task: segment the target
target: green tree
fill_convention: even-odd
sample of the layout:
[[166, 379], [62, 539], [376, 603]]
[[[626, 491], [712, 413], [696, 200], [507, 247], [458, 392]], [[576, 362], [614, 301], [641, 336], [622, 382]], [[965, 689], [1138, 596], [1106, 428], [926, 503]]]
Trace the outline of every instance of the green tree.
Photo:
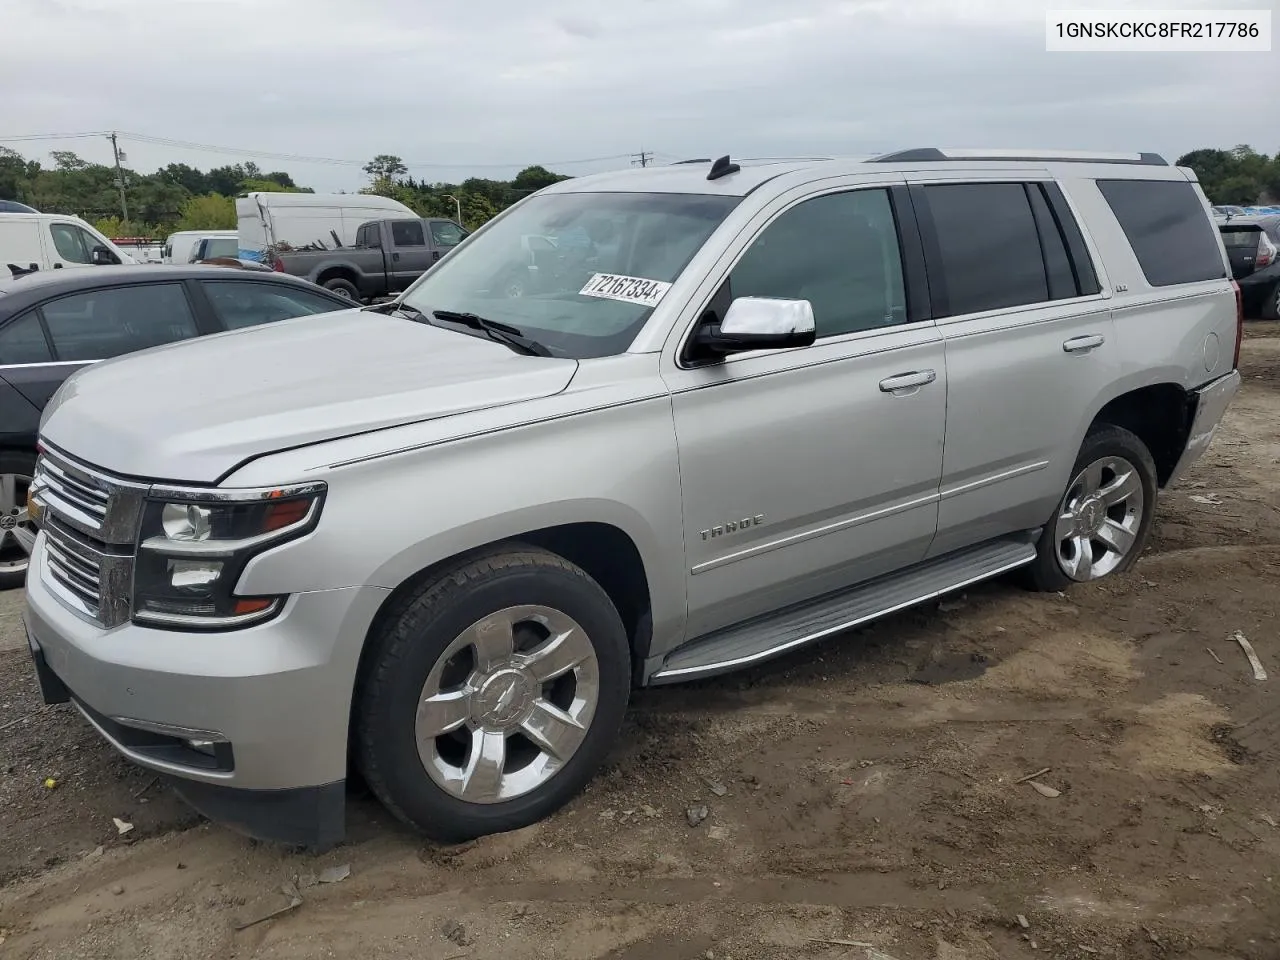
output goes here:
[[170, 164], [159, 170], [156, 177], [183, 187], [190, 194], [199, 195], [211, 192], [207, 177], [205, 173], [186, 164]]
[[1280, 153], [1273, 157], [1259, 153], [1248, 145], [1238, 145], [1228, 150], [1209, 148], [1194, 150], [1177, 159], [1178, 165], [1189, 167], [1195, 171], [1202, 187], [1211, 202], [1218, 204], [1248, 205], [1280, 199]]
[[188, 198], [181, 206], [180, 215], [174, 226], [176, 230], [198, 230], [233, 229], [238, 225], [234, 198], [213, 194]]
[[406, 175], [408, 170], [400, 157], [386, 154], [379, 154], [364, 166], [363, 170], [370, 178], [374, 185], [381, 181], [394, 181]]
[[24, 189], [27, 183], [39, 173], [40, 165], [35, 161], [27, 161], [15, 151], [0, 145], [0, 199], [13, 200], [25, 202]]
[[512, 189], [522, 197], [556, 183], [570, 178], [565, 175], [556, 174], [539, 165], [535, 165], [526, 168], [518, 173], [511, 183]]
[[72, 151], [52, 151], [50, 155], [55, 163], [57, 170], [62, 171], [77, 171], [86, 169], [91, 165]]

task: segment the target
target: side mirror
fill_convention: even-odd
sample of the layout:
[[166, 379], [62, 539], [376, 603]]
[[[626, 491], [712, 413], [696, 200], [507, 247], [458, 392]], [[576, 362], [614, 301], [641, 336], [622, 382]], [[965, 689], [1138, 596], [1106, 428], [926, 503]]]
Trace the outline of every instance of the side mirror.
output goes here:
[[96, 245], [91, 252], [91, 260], [93, 265], [112, 265], [118, 263], [117, 259], [108, 248], [102, 245]]
[[811, 303], [807, 300], [743, 297], [732, 301], [721, 323], [704, 325], [695, 336], [695, 348], [701, 353], [719, 356], [759, 349], [778, 349], [810, 346], [816, 341], [816, 327]]

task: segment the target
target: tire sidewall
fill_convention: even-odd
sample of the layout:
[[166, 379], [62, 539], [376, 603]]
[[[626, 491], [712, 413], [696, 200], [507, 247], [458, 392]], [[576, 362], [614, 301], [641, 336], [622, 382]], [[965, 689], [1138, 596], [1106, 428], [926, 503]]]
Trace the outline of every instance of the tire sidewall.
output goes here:
[[349, 297], [353, 304], [358, 304], [360, 300], [358, 291], [353, 284], [345, 280], [332, 280], [323, 284], [324, 288], [337, 295]]
[[1122, 457], [1137, 469], [1143, 491], [1143, 514], [1133, 546], [1120, 565], [1103, 579], [1123, 574], [1130, 569], [1144, 550], [1154, 518], [1159, 492], [1155, 465], [1147, 446], [1131, 431], [1111, 424], [1093, 429], [1086, 437], [1070, 472], [1066, 486], [1041, 534], [1031, 574], [1034, 585], [1043, 590], [1061, 590], [1078, 583], [1063, 571], [1058, 556], [1056, 522], [1076, 477], [1092, 462], [1110, 456]]
[[[463, 840], [539, 820], [565, 803], [585, 785], [608, 752], [624, 716], [630, 688], [629, 649], [621, 620], [606, 594], [589, 579], [558, 566], [542, 565], [502, 570], [473, 585], [466, 593], [425, 609], [421, 603], [411, 604], [399, 620], [412, 637], [390, 680], [381, 688], [377, 703], [362, 709], [361, 743], [377, 751], [377, 768], [393, 803], [404, 817], [438, 839]], [[599, 669], [600, 695], [587, 735], [575, 754], [551, 780], [525, 795], [495, 804], [470, 804], [452, 796], [432, 780], [419, 757], [415, 733], [416, 711], [426, 678], [447, 646], [473, 623], [500, 609], [523, 604], [538, 604], [558, 609], [576, 621], [586, 632], [596, 652]]]
[[[0, 474], [17, 474], [32, 478], [34, 475], [37, 457], [35, 453], [21, 450], [0, 451]], [[30, 563], [21, 572], [0, 571], [0, 590], [13, 589], [24, 585], [30, 568]]]

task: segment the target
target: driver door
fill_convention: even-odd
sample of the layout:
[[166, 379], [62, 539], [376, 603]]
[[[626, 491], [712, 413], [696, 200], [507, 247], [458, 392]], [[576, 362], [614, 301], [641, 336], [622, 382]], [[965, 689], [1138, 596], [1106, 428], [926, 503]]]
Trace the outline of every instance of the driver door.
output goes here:
[[[834, 192], [792, 201], [759, 230], [712, 301], [712, 310], [723, 310], [737, 296], [809, 299], [814, 311], [818, 340], [807, 348], [745, 352], [713, 364], [680, 367], [668, 373], [679, 450], [688, 576], [688, 639], [922, 560], [936, 532], [946, 410], [946, 374], [942, 341], [918, 292], [923, 279], [912, 213], [904, 190], [877, 188]], [[900, 238], [899, 222], [911, 225]]]

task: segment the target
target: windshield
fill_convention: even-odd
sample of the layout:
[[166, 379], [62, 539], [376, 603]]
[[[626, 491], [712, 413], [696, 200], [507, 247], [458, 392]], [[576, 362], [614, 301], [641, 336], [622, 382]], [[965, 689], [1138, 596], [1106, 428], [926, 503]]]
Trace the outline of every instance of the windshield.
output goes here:
[[658, 301], [701, 246], [738, 202], [738, 198], [696, 195], [624, 193], [565, 193], [533, 197], [487, 230], [467, 240], [450, 258], [422, 276], [402, 297], [404, 304], [426, 313], [437, 310], [474, 314], [509, 325], [546, 346], [553, 354], [581, 359], [624, 353]]

